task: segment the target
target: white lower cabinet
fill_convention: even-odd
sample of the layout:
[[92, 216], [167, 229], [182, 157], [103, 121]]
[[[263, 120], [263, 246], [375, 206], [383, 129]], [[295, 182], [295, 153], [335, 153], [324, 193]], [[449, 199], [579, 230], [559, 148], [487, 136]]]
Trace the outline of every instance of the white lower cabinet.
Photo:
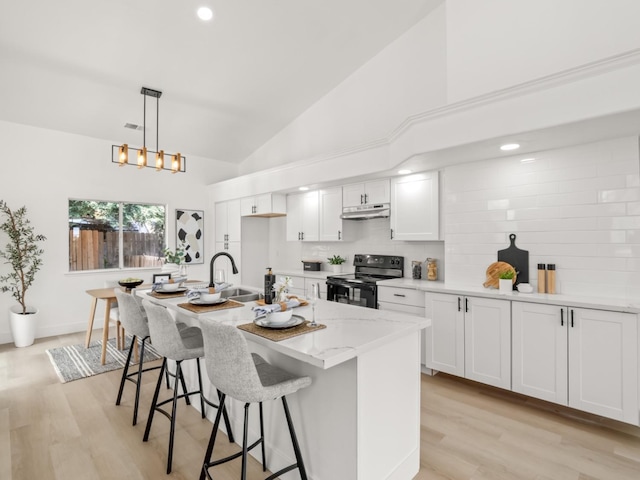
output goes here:
[[509, 301], [430, 292], [425, 294], [426, 316], [432, 320], [432, 326], [426, 330], [426, 366], [433, 369], [506, 389], [511, 388], [511, 321]]
[[[377, 294], [378, 296], [378, 308], [381, 310], [386, 310], [410, 314], [425, 318], [425, 302], [424, 293], [418, 290], [405, 288], [379, 285]], [[421, 365], [426, 363], [426, 328], [421, 331]]]
[[513, 302], [513, 390], [531, 396], [610, 418], [638, 425], [638, 320], [635, 314], [521, 302]]

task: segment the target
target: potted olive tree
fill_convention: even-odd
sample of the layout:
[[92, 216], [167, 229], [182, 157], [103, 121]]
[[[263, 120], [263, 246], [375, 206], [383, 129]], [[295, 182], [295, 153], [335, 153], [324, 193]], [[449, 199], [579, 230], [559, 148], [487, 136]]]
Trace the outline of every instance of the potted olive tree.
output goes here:
[[10, 308], [10, 325], [15, 347], [24, 347], [33, 344], [35, 337], [36, 319], [38, 310], [28, 305], [25, 298], [29, 287], [33, 284], [35, 276], [42, 264], [42, 256], [44, 252], [37, 244], [47, 239], [42, 235], [36, 235], [32, 226], [26, 215], [26, 206], [13, 211], [4, 201], [0, 200], [0, 213], [3, 217], [0, 230], [6, 234], [9, 240], [4, 249], [0, 250], [0, 256], [10, 267], [9, 273], [0, 276], [0, 291], [5, 292], [11, 292], [12, 296], [18, 301], [19, 305]]

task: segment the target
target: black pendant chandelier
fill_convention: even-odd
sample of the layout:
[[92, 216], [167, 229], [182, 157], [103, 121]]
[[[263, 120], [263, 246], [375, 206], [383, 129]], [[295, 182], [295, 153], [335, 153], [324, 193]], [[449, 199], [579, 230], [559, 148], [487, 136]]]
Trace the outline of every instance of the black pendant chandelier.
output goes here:
[[[128, 144], [116, 145], [112, 145], [112, 163], [116, 163], [120, 166], [135, 164], [139, 168], [147, 167], [154, 168], [158, 171], [167, 170], [173, 173], [186, 173], [186, 158], [179, 153], [171, 154], [166, 154], [168, 160], [168, 164], [165, 163], [165, 151], [158, 149], [159, 123], [159, 98], [163, 95], [161, 91], [155, 90], [142, 86], [141, 93], [144, 97], [143, 110], [143, 144], [142, 148], [130, 148]], [[146, 97], [148, 96], [156, 98], [156, 151], [146, 149]], [[149, 165], [148, 160], [149, 154], [155, 154], [155, 164]], [[136, 158], [136, 163], [129, 163], [131, 151]]]

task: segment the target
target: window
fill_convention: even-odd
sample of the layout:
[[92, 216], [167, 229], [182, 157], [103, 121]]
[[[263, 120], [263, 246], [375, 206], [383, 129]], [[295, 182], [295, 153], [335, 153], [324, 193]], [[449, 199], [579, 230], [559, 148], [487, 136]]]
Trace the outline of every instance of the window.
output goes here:
[[84, 200], [69, 200], [69, 271], [77, 271], [149, 267], [160, 266], [164, 256], [162, 252], [165, 244], [165, 224], [166, 214], [164, 205], [145, 204]]

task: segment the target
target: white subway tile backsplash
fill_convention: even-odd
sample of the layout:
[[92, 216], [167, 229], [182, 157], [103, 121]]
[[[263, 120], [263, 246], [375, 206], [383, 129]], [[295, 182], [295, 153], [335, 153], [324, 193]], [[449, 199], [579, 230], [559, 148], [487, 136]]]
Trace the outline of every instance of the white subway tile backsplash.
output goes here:
[[475, 285], [484, 282], [486, 267], [497, 258], [497, 251], [509, 246], [508, 233], [517, 233], [517, 246], [530, 252], [530, 282], [535, 283], [536, 263], [556, 263], [558, 290], [564, 293], [603, 296], [621, 296], [631, 291], [629, 284], [640, 285], [637, 273], [640, 269], [640, 161], [636, 136], [535, 153], [535, 160], [524, 164], [517, 157], [501, 158], [445, 168], [441, 211], [448, 282]]

